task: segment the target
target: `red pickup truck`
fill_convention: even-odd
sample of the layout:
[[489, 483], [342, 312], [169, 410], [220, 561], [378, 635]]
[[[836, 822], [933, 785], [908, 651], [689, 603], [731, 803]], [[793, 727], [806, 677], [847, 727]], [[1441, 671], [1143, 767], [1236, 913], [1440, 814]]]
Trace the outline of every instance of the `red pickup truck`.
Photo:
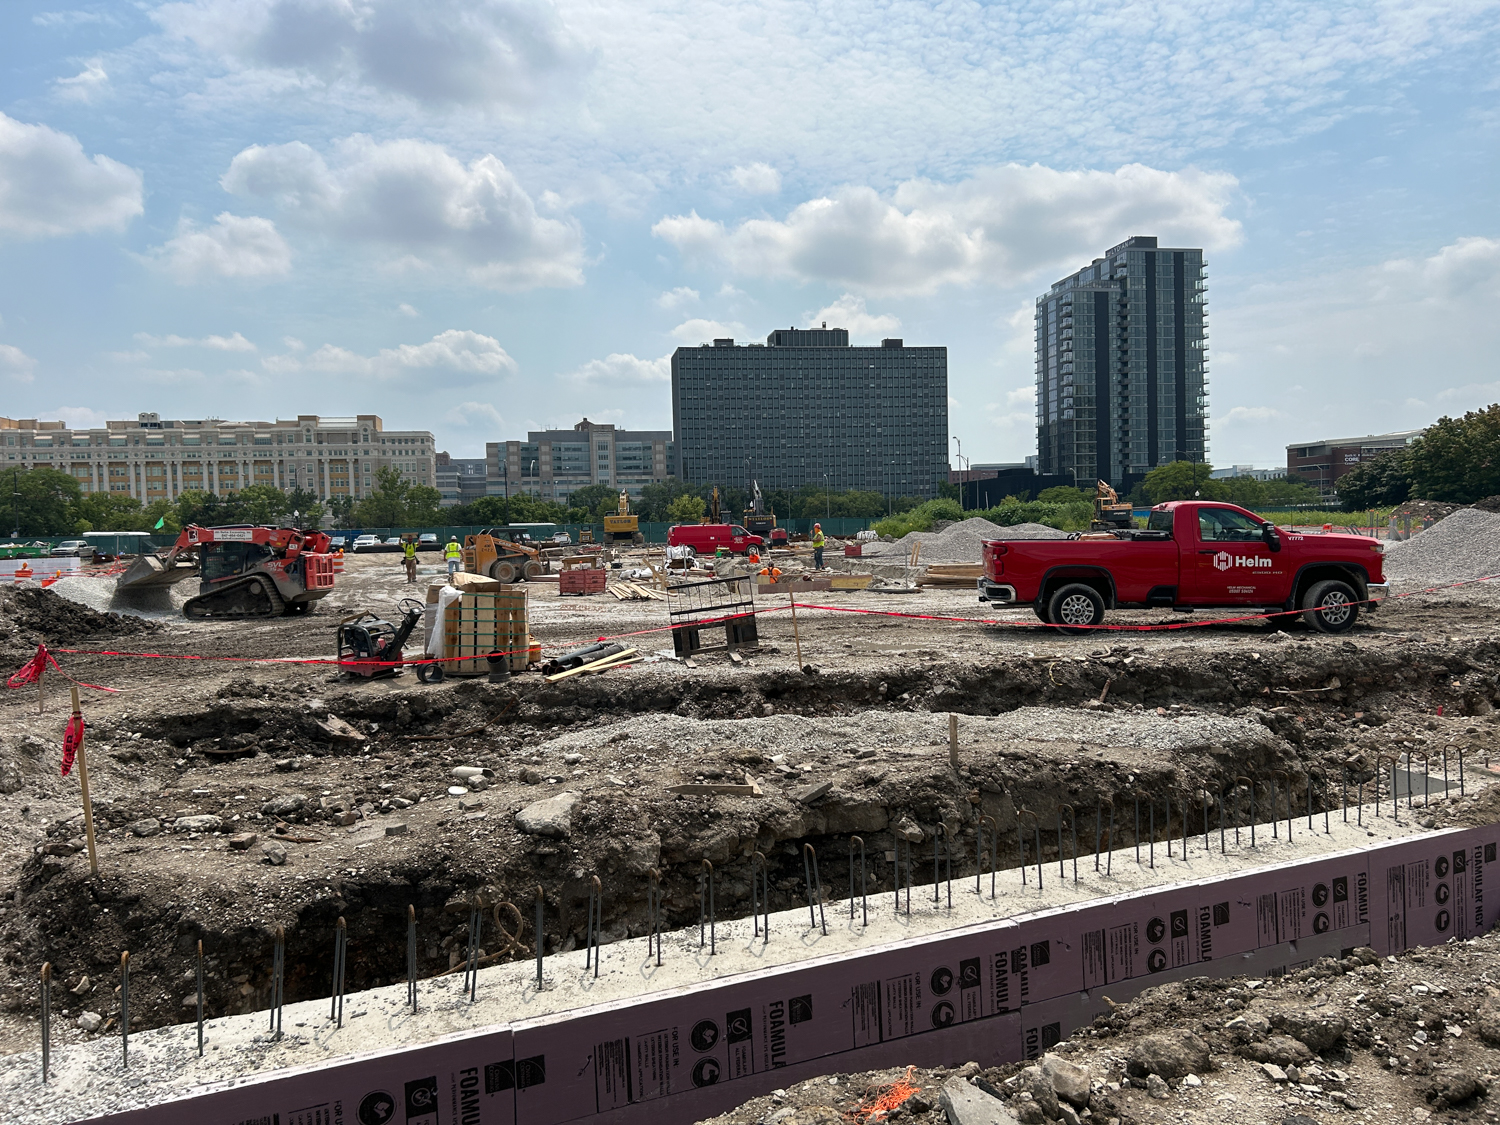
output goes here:
[[1180, 500], [1152, 508], [1146, 528], [1077, 536], [1064, 540], [990, 540], [983, 547], [984, 576], [979, 581], [979, 600], [1002, 604], [1030, 604], [1040, 619], [1067, 632], [1080, 632], [1101, 624], [1106, 610], [1160, 608], [1188, 612], [1212, 608], [1256, 612], [1301, 611], [1309, 625], [1325, 633], [1342, 633], [1353, 627], [1361, 607], [1370, 612], [1389, 592], [1383, 576], [1383, 547], [1376, 540], [1352, 534], [1298, 534], [1287, 531], [1236, 505]]

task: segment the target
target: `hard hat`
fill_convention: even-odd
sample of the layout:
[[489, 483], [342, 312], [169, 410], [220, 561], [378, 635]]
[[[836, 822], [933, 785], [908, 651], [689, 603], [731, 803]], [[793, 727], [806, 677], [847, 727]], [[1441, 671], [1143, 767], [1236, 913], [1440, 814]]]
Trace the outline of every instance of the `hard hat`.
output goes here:
[[456, 536], [450, 536], [450, 542], [456, 542]]
[[816, 530], [820, 530], [821, 528], [821, 524], [819, 523], [815, 523], [814, 525], [814, 529]]

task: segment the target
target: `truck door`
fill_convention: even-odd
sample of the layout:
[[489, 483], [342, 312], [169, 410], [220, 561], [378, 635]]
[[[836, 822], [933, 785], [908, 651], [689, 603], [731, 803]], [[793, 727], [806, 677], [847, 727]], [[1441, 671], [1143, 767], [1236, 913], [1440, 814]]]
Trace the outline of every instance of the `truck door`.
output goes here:
[[1262, 538], [1261, 521], [1243, 510], [1206, 504], [1179, 510], [1178, 520], [1190, 525], [1176, 529], [1183, 553], [1181, 571], [1184, 587], [1183, 604], [1268, 606], [1283, 601], [1286, 579], [1281, 555], [1272, 552]]

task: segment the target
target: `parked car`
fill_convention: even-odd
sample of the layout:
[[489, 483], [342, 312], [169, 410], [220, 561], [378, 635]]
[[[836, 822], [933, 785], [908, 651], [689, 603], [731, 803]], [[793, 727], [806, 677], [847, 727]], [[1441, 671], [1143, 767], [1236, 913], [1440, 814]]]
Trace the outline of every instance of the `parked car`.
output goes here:
[[402, 547], [402, 540], [399, 534], [386, 539], [382, 545], [382, 548], [387, 551], [400, 551]]
[[668, 546], [692, 546], [699, 555], [711, 555], [721, 548], [733, 554], [748, 554], [751, 546], [761, 546], [764, 542], [761, 536], [750, 534], [744, 526], [724, 524], [681, 524], [668, 529]]
[[374, 551], [380, 548], [381, 542], [377, 536], [370, 534], [362, 534], [355, 539], [350, 549], [353, 553]]
[[439, 542], [436, 533], [421, 533], [418, 538], [418, 550], [439, 550]]
[[566, 546], [572, 544], [572, 538], [570, 534], [564, 531], [559, 531], [552, 536], [552, 543], [556, 545]]
[[344, 535], [330, 537], [330, 551], [344, 549], [347, 547], [347, 539]]
[[92, 546], [85, 541], [80, 539], [62, 541], [52, 548], [49, 553], [52, 557], [81, 557], [85, 555], [92, 556], [93, 550]]

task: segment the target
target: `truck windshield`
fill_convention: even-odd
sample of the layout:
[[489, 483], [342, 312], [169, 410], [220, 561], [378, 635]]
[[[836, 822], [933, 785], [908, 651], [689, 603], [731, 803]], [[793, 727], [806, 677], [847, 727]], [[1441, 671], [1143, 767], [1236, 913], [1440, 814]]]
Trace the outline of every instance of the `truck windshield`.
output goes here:
[[1203, 541], [1251, 542], [1261, 540], [1260, 524], [1244, 514], [1228, 509], [1200, 508], [1199, 512], [1200, 536]]
[[1169, 534], [1173, 531], [1173, 513], [1169, 511], [1152, 511], [1148, 517], [1147, 530], [1154, 531], [1163, 531]]

